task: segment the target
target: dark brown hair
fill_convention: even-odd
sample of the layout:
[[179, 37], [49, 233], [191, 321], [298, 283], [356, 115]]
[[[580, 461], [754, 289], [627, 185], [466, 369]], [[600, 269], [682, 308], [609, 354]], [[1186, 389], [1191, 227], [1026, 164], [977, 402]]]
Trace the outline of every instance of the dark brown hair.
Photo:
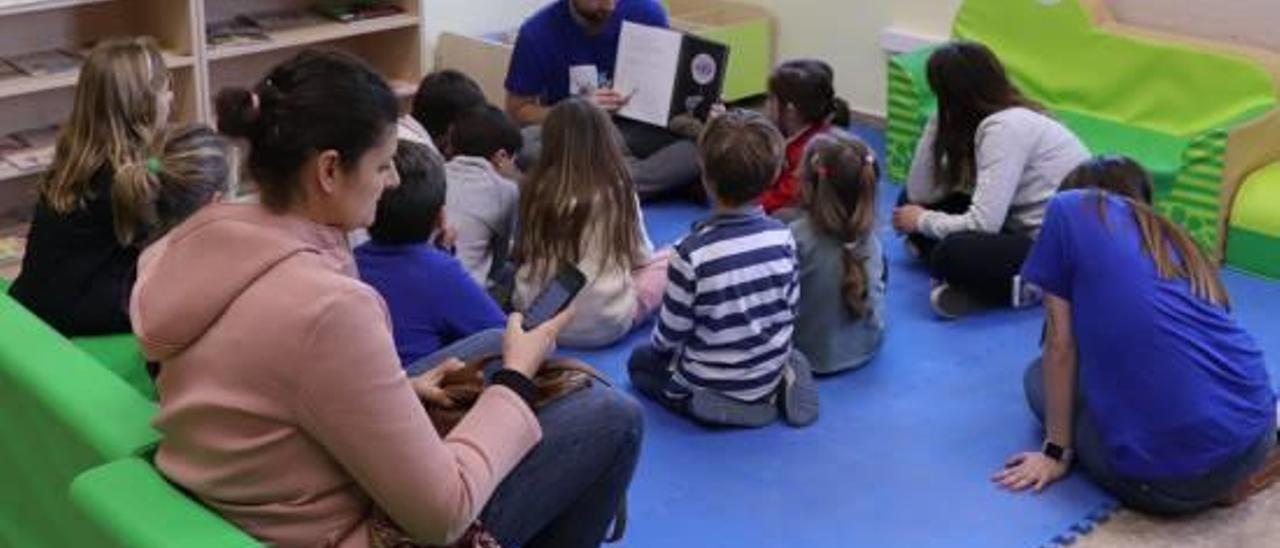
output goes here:
[[851, 114], [848, 102], [836, 96], [834, 88], [834, 71], [828, 63], [813, 59], [798, 59], [784, 62], [774, 69], [767, 82], [768, 93], [777, 98], [780, 106], [790, 106], [795, 108], [805, 122], [811, 124], [828, 121], [835, 125], [843, 127], [851, 123]]
[[605, 245], [601, 268], [615, 267], [628, 272], [634, 267], [636, 253], [642, 246], [637, 195], [623, 156], [621, 139], [607, 113], [585, 100], [574, 98], [563, 101], [551, 110], [543, 126], [543, 149], [520, 194], [519, 209], [520, 228], [514, 254], [516, 261], [530, 268], [534, 279], [546, 279], [563, 262], [577, 264], [591, 245]]
[[1042, 107], [1024, 96], [1010, 80], [1001, 62], [989, 48], [977, 42], [957, 41], [940, 46], [930, 57], [927, 66], [928, 82], [938, 101], [938, 124], [932, 159], [936, 173], [941, 177], [940, 183], [953, 192], [972, 188], [976, 181], [975, 137], [978, 127], [988, 116], [1012, 107], [1023, 107], [1042, 112]]
[[757, 199], [775, 180], [784, 160], [784, 140], [777, 127], [763, 115], [755, 112], [740, 110], [732, 110], [710, 121], [698, 141], [704, 177], [710, 183], [717, 198], [727, 206], [739, 206]]
[[864, 318], [868, 312], [869, 278], [863, 264], [868, 257], [862, 255], [860, 244], [874, 231], [877, 188], [880, 173], [873, 152], [862, 140], [843, 132], [831, 131], [814, 137], [806, 148], [800, 167], [804, 183], [803, 192], [804, 204], [812, 223], [823, 234], [844, 244], [844, 273], [842, 287], [845, 303], [856, 318]]
[[307, 50], [277, 66], [251, 90], [235, 88], [221, 90], [216, 99], [219, 130], [228, 135], [246, 138], [250, 142], [249, 170], [260, 191], [263, 204], [275, 210], [284, 209], [296, 199], [301, 191], [296, 179], [299, 170], [312, 155], [328, 150], [336, 151], [344, 169], [354, 169], [364, 154], [378, 144], [395, 124], [399, 109], [395, 95], [383, 79], [363, 61], [346, 53], [333, 51]]
[[1152, 195], [1152, 183], [1146, 170], [1134, 160], [1123, 156], [1102, 156], [1086, 161], [1069, 174], [1062, 185], [1062, 190], [1092, 189], [1096, 194], [1099, 215], [1105, 217], [1107, 195], [1120, 197], [1128, 202], [1141, 235], [1144, 251], [1152, 258], [1159, 276], [1164, 279], [1182, 278], [1187, 279], [1195, 296], [1225, 308], [1230, 308], [1230, 298], [1219, 276], [1217, 267], [1209, 260], [1189, 234], [1172, 221], [1160, 215], [1151, 207]]

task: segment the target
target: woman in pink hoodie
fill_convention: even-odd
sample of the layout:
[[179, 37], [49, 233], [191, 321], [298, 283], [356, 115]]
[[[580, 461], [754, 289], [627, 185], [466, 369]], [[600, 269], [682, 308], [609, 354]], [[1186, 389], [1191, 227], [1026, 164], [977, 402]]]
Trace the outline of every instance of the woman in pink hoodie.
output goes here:
[[217, 105], [221, 130], [250, 141], [249, 169], [261, 192], [261, 205], [217, 205], [206, 208], [144, 252], [131, 305], [132, 323], [150, 359], [161, 363], [157, 384], [161, 408], [154, 425], [164, 434], [155, 461], [162, 472], [249, 533], [272, 546], [374, 546], [389, 528], [423, 544], [450, 544], [479, 524], [504, 544], [530, 547], [599, 545], [630, 481], [638, 455], [642, 426], [635, 402], [602, 385], [580, 391], [533, 414], [530, 378], [550, 353], [567, 314], [526, 333], [514, 314], [504, 340], [504, 366], [464, 420], [443, 440], [434, 429], [416, 395], [436, 388], [440, 370], [410, 380], [399, 366], [386, 309], [375, 290], [358, 281], [344, 233], [371, 224], [381, 190], [397, 183], [393, 164], [397, 101], [385, 82], [363, 63], [344, 54], [304, 52], [274, 69], [255, 89], [223, 91]]

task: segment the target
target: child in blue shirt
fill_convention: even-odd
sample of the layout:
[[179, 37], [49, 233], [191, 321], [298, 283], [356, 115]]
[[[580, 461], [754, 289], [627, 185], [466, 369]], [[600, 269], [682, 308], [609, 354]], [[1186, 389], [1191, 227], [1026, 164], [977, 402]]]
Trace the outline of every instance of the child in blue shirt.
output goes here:
[[506, 317], [489, 295], [468, 274], [459, 261], [433, 243], [433, 237], [443, 225], [446, 179], [442, 160], [425, 145], [401, 140], [394, 160], [401, 184], [384, 192], [377, 205], [376, 221], [369, 229], [371, 241], [356, 248], [355, 255], [361, 279], [375, 288], [386, 302], [392, 321], [394, 340], [403, 366], [421, 369], [432, 365], [431, 354], [482, 333], [495, 332], [497, 345], [490, 341], [466, 352], [453, 348], [449, 357], [474, 358], [486, 353], [500, 351], [501, 330], [506, 324]]

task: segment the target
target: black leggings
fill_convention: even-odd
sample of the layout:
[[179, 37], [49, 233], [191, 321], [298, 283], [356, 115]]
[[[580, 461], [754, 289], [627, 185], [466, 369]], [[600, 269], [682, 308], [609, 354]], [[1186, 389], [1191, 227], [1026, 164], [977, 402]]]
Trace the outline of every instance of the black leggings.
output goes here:
[[[950, 235], [940, 241], [918, 234], [907, 236], [920, 251], [934, 278], [943, 281], [993, 305], [1006, 306], [1011, 305], [1013, 279], [1018, 274], [1034, 243], [1029, 236], [1002, 233], [963, 232]], [[953, 194], [939, 202], [923, 206], [930, 210], [953, 214], [963, 214], [971, 206], [971, 197], [963, 194]], [[900, 205], [907, 203], [905, 190], [899, 200]]]

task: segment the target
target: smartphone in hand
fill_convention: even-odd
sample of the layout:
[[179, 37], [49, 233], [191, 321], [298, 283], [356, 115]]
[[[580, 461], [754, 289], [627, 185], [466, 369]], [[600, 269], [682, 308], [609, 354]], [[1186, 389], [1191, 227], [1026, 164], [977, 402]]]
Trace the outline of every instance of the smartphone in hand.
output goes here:
[[586, 284], [586, 276], [574, 266], [566, 263], [561, 268], [544, 291], [538, 295], [523, 313], [523, 330], [528, 331], [535, 329], [541, 324], [554, 317], [565, 309], [583, 288]]

